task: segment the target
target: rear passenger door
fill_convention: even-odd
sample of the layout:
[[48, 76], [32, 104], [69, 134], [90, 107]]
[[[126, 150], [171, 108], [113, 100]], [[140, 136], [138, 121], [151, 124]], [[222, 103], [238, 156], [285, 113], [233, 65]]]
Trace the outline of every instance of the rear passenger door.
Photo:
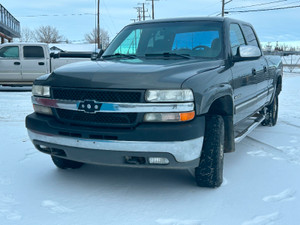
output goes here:
[[[231, 68], [233, 76], [233, 83], [232, 83], [234, 94], [234, 99], [235, 111], [236, 115], [234, 117], [234, 123], [238, 122], [250, 115], [256, 110], [255, 106], [257, 87], [256, 80], [257, 60], [245, 60], [241, 61], [234, 62]], [[238, 48], [241, 46], [246, 45], [246, 41], [241, 28], [239, 24], [233, 23], [230, 26], [230, 42], [232, 57], [238, 56]]]
[[38, 77], [42, 75], [47, 73], [47, 69], [48, 65], [46, 59], [44, 50], [42, 46], [33, 46], [27, 45], [29, 46], [23, 46], [22, 50], [23, 54], [22, 71], [22, 75], [23, 81], [32, 81]]
[[[256, 82], [257, 88], [256, 86], [257, 91], [256, 96], [257, 94], [256, 108], [259, 109], [266, 102], [268, 93], [269, 79], [270, 79], [267, 62], [264, 56], [263, 55], [258, 59], [256, 61], [256, 68], [255, 66], [256, 72], [256, 77], [255, 75]], [[259, 48], [260, 48], [258, 40], [256, 36], [252, 27], [248, 25], [242, 25], [242, 27], [245, 37], [248, 46], [249, 45], [255, 46]]]

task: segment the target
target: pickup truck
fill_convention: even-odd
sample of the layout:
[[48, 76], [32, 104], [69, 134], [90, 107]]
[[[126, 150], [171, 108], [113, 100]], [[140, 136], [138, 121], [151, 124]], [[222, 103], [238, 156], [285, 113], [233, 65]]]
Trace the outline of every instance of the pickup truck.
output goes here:
[[228, 18], [205, 17], [156, 20], [134, 23], [125, 27], [117, 36], [98, 60], [67, 65], [35, 80], [32, 91], [32, 100], [34, 112], [26, 117], [26, 125], [30, 139], [38, 150], [51, 156], [55, 165], [60, 169], [79, 168], [85, 163], [90, 164], [152, 168], [187, 169], [194, 172], [195, 179], [197, 186], [214, 188], [222, 185], [224, 153], [235, 151], [235, 143], [239, 142], [258, 125], [271, 126], [276, 125], [278, 114], [278, 96], [282, 88], [282, 64], [279, 57], [273, 57], [271, 62], [264, 56], [256, 34], [252, 26], [248, 23]]
[[[81, 53], [71, 54], [61, 53], [55, 54], [50, 54], [49, 48], [47, 44], [43, 43], [7, 43], [0, 45], [0, 85], [7, 85], [11, 86], [18, 85], [32, 85], [33, 81], [38, 77], [44, 74], [52, 72], [55, 69], [63, 65], [75, 62], [82, 61], [90, 60], [91, 54], [85, 54]], [[63, 54], [64, 57], [60, 56]]]

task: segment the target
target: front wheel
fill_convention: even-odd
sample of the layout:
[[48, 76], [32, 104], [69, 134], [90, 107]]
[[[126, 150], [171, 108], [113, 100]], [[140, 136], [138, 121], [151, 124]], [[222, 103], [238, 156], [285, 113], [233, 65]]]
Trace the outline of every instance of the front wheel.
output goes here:
[[222, 116], [216, 115], [211, 116], [206, 116], [205, 133], [204, 139], [200, 161], [199, 166], [195, 168], [195, 177], [197, 185], [201, 187], [206, 187], [213, 188], [218, 187], [222, 184], [223, 180], [223, 172], [224, 150], [224, 122]]
[[81, 167], [82, 167], [83, 163], [75, 161], [73, 161], [66, 159], [54, 156], [51, 156], [53, 162], [58, 168], [63, 169], [77, 169]]
[[265, 120], [261, 123], [263, 126], [275, 126], [277, 122], [278, 116], [278, 95], [276, 94], [271, 104], [266, 107], [266, 111], [265, 116], [266, 116]]

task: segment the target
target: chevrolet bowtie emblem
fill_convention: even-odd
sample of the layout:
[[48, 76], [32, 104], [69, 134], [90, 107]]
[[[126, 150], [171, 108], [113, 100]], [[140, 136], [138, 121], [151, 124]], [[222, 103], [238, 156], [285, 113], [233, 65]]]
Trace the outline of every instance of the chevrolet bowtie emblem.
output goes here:
[[90, 113], [97, 113], [95, 112], [100, 111], [102, 104], [100, 103], [98, 103], [92, 100], [87, 100], [83, 102], [80, 102], [78, 106], [78, 110], [85, 111], [83, 112]]

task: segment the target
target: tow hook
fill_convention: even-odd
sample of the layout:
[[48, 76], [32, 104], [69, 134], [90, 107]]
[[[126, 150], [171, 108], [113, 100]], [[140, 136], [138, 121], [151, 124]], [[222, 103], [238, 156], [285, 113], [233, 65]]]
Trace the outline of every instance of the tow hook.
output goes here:
[[146, 164], [146, 160], [145, 157], [128, 156], [125, 156], [125, 161], [127, 164], [142, 165]]

